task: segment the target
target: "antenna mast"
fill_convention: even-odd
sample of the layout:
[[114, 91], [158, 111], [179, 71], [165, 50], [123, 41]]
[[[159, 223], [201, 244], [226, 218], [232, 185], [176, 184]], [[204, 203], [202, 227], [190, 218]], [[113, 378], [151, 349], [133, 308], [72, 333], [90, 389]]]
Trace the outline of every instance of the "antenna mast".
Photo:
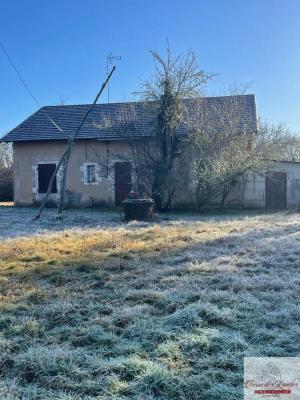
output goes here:
[[[107, 76], [109, 75], [109, 71], [110, 65], [114, 64], [112, 63], [114, 62], [112, 61], [121, 60], [121, 56], [114, 56], [111, 51], [107, 56], [106, 58]], [[107, 88], [107, 103], [110, 103], [110, 88], [109, 83], [108, 81]]]

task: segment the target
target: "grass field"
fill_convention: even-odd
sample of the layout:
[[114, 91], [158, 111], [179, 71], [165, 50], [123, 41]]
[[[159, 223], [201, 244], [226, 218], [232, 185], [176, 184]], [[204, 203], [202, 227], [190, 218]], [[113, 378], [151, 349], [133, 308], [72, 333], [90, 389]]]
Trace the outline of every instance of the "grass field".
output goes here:
[[[31, 220], [34, 210], [0, 207], [0, 220], [4, 225], [0, 246], [0, 333], [0, 399], [10, 400], [27, 399], [91, 400], [126, 399], [142, 400], [163, 399], [181, 400], [242, 399], [243, 381], [243, 356], [299, 356], [300, 318], [299, 296], [300, 292], [300, 214], [291, 214], [207, 216], [173, 216], [159, 224], [133, 223], [126, 225], [119, 222], [117, 214], [90, 213], [78, 211], [71, 212], [63, 224], [54, 220], [50, 211], [35, 229]], [[9, 215], [15, 224], [5, 225]]]

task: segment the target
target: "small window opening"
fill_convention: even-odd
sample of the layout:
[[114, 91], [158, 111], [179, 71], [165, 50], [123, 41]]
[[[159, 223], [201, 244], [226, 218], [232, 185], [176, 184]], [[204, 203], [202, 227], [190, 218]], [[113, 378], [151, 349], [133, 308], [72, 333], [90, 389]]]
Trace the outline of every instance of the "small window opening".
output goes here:
[[96, 170], [95, 165], [88, 165], [87, 168], [87, 181], [88, 183], [92, 183], [96, 181]]

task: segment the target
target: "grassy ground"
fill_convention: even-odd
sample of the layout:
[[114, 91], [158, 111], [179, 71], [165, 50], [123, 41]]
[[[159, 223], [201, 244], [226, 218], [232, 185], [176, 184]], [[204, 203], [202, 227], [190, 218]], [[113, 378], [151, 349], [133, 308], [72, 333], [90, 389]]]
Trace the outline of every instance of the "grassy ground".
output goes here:
[[130, 399], [139, 400], [162, 399], [241, 399], [243, 383], [243, 356], [299, 356], [300, 316], [299, 300], [300, 284], [299, 262], [300, 248], [300, 216], [296, 214], [275, 214], [270, 215], [231, 216], [221, 217], [177, 216], [160, 224], [137, 224], [122, 225], [114, 219], [106, 225], [78, 229], [77, 221], [73, 230], [69, 219], [66, 230], [59, 232], [57, 224], [53, 223], [54, 228], [37, 235], [18, 236], [0, 241], [0, 374], [0, 399], [58, 399], [62, 400], [97, 399]]

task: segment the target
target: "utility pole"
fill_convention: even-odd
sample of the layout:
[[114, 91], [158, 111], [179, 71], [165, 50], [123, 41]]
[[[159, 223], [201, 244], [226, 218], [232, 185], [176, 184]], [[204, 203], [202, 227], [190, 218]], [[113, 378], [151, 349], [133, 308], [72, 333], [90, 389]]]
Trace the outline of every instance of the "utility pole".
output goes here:
[[95, 106], [99, 98], [103, 92], [111, 77], [116, 67], [114, 66], [103, 83], [93, 102], [87, 110], [82, 119], [80, 123], [75, 131], [70, 137], [68, 141], [66, 149], [63, 154], [56, 166], [56, 168], [51, 177], [48, 187], [47, 191], [36, 216], [34, 219], [35, 220], [39, 219], [45, 206], [50, 193], [57, 173], [62, 164], [63, 166], [63, 174], [61, 188], [60, 198], [58, 201], [58, 216], [62, 217], [64, 206], [64, 200], [66, 180], [67, 170], [72, 148], [75, 140], [78, 135], [88, 116]]
[[[107, 75], [108, 77], [110, 67], [113, 63], [113, 61], [120, 60], [121, 60], [121, 56], [116, 56], [112, 55], [112, 52], [111, 52], [107, 55], [106, 59], [106, 63]], [[110, 90], [109, 83], [108, 81], [107, 88], [107, 103], [110, 103]]]

